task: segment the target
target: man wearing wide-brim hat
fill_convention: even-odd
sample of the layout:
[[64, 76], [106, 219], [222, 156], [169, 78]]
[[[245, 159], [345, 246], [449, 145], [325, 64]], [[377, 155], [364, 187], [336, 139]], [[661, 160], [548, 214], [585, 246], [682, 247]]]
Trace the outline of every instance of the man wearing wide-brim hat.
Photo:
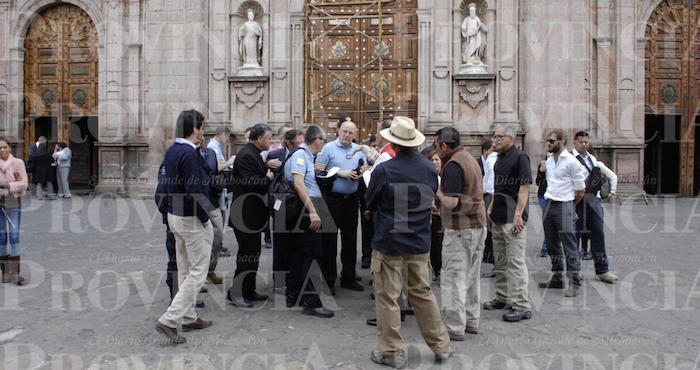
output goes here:
[[400, 310], [397, 300], [402, 291], [404, 267], [407, 272], [407, 291], [409, 305], [413, 310], [423, 337], [439, 362], [448, 358], [452, 355], [449, 336], [442, 322], [437, 301], [431, 290], [431, 280], [429, 263], [431, 205], [438, 187], [436, 170], [433, 164], [414, 149], [425, 141], [425, 137], [415, 127], [414, 120], [399, 116], [394, 118], [390, 127], [381, 131], [381, 136], [390, 142], [396, 153], [395, 158], [374, 168], [367, 193], [367, 207], [375, 212], [375, 232], [372, 245], [371, 269], [374, 283], [377, 320], [378, 348], [371, 353], [371, 361], [403, 369], [409, 365], [401, 334]]

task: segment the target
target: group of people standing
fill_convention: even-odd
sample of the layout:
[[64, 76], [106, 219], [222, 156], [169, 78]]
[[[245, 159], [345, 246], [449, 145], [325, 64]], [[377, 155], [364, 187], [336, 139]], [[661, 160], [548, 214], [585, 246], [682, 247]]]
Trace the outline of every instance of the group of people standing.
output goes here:
[[[207, 165], [208, 152], [204, 149], [204, 116], [194, 110], [182, 112], [177, 122], [177, 141], [167, 150], [159, 178], [160, 199], [165, 199], [164, 219], [172, 233], [176, 251], [179, 288], [168, 310], [157, 320], [156, 329], [178, 343], [187, 341], [176, 331], [181, 323], [183, 331], [207, 328], [214, 323], [200, 319], [194, 310], [196, 295], [207, 277], [212, 280], [211, 262], [222, 227], [220, 206], [226, 204], [225, 195], [211, 193], [210, 176], [232, 165], [233, 194], [228, 221], [239, 243], [235, 276], [226, 298], [235, 306], [248, 308], [269, 298], [256, 289], [262, 234], [272, 215], [273, 267], [276, 287], [285, 291], [287, 307], [301, 306], [303, 314], [329, 318], [335, 314], [323, 306], [320, 296], [322, 289], [335, 296], [338, 244], [342, 266], [339, 287], [355, 291], [364, 291], [356, 272], [358, 218], [366, 220], [370, 250], [363, 248], [361, 266], [371, 269], [377, 318], [378, 348], [370, 354], [373, 362], [404, 369], [408, 364], [400, 331], [404, 311], [412, 310], [424, 337], [439, 362], [452, 356], [450, 341], [464, 340], [465, 333], [478, 334], [480, 314], [480, 267], [487, 239], [492, 246], [496, 291], [495, 299], [482, 304], [486, 310], [509, 309], [502, 318], [511, 323], [532, 317], [527, 289], [528, 273], [525, 258], [525, 227], [528, 220], [528, 202], [532, 178], [529, 155], [515, 146], [516, 128], [509, 125], [499, 126], [478, 161], [462, 147], [459, 131], [450, 126], [437, 131], [427, 157], [416, 150], [426, 140], [409, 117], [398, 117], [382, 123], [375, 148], [354, 143], [358, 128], [349, 116], [340, 118], [335, 139], [329, 142], [323, 128], [311, 124], [302, 131], [289, 127], [279, 131], [280, 145], [273, 149], [271, 127], [261, 123], [251, 127], [247, 144], [227, 161], [217, 152], [217, 160]], [[602, 234], [602, 211], [596, 194], [587, 197], [577, 214], [576, 206], [587, 186], [584, 165], [598, 166], [593, 156], [577, 146], [579, 161], [564, 149], [566, 141], [561, 130], [554, 130], [548, 138], [549, 158], [544, 172], [548, 184], [544, 222], [548, 253], [552, 260], [552, 279], [538, 285], [543, 288], [563, 288], [563, 254], [571, 284], [564, 296], [575, 297], [580, 286], [576, 240], [583, 230]], [[304, 211], [292, 215], [269, 197], [272, 185], [286, 180]], [[597, 278], [612, 283], [617, 278], [608, 271], [603, 235], [592, 236]], [[431, 289], [431, 260], [441, 278], [442, 303], [438, 303]], [[443, 234], [439, 253], [435, 253], [436, 234]], [[231, 133], [217, 129], [215, 139]], [[592, 212], [600, 218], [587, 224]], [[433, 226], [439, 219], [442, 229]]]
[[27, 172], [32, 175], [32, 181], [36, 186], [36, 194], [38, 199], [42, 199], [55, 200], [55, 182], [58, 197], [63, 198], [71, 198], [71, 193], [68, 180], [71, 166], [72, 154], [71, 150], [64, 141], [58, 142], [53, 149], [48, 148], [47, 138], [41, 135], [37, 141], [31, 145], [28, 150]]

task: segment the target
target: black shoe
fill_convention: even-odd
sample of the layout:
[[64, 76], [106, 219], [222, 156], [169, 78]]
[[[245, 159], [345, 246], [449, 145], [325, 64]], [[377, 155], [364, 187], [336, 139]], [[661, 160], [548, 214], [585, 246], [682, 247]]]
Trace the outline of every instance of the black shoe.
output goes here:
[[[366, 322], [367, 325], [372, 326], [377, 326], [377, 319], [375, 318], [371, 319], [368, 319]], [[406, 315], [402, 313], [401, 318], [401, 322], [405, 322], [406, 316]]]
[[592, 260], [594, 258], [591, 252], [590, 251], [586, 253], [585, 253], [582, 258], [584, 260]]
[[316, 308], [308, 307], [304, 307], [302, 313], [306, 315], [317, 316], [317, 317], [326, 318], [330, 318], [334, 316], [334, 312], [323, 307], [314, 307]]
[[219, 254], [220, 257], [230, 257], [232, 253], [227, 250], [225, 251], [222, 249]]
[[229, 252], [229, 249], [225, 247], [222, 246], [220, 250], [222, 252]]
[[359, 276], [356, 276], [355, 281], [359, 281], [358, 282], [362, 280], [363, 279]]
[[341, 282], [341, 287], [344, 288], [355, 291], [364, 291], [364, 287], [355, 281], [351, 281], [353, 282]]
[[503, 315], [503, 320], [507, 322], [516, 322], [520, 321], [524, 319], [530, 319], [532, 316], [531, 311], [520, 310], [516, 309], [511, 309], [510, 311]]
[[298, 301], [298, 297], [289, 295], [287, 295], [286, 298], [286, 306], [287, 308], [291, 308], [296, 306]]
[[269, 299], [269, 296], [264, 294], [258, 294], [257, 292], [253, 292], [253, 294], [248, 296], [245, 296], [244, 298], [249, 301], [265, 301]]
[[555, 281], [549, 280], [549, 281], [538, 283], [539, 288], [550, 289], [563, 289], [564, 285], [562, 281]]
[[201, 308], [205, 307], [205, 303], [203, 301], [199, 300], [197, 300], [196, 303], [196, 308]]
[[265, 248], [267, 249], [271, 249], [272, 247], [272, 243], [270, 242], [266, 242], [265, 244]]
[[548, 257], [548, 254], [547, 250], [541, 250], [541, 252], [540, 252], [539, 256], [544, 258]]
[[375, 293], [373, 292], [371, 293], [370, 294], [370, 298], [373, 300], [375, 300]]
[[409, 310], [402, 310], [402, 315], [409, 315], [413, 316], [415, 315], [413, 310], [411, 309], [407, 309]]
[[493, 300], [488, 302], [483, 303], [483, 308], [487, 310], [494, 310], [505, 309], [507, 305], [506, 304], [506, 303], [501, 302], [496, 299]]
[[362, 262], [361, 267], [363, 269], [369, 269], [370, 267], [370, 262]]

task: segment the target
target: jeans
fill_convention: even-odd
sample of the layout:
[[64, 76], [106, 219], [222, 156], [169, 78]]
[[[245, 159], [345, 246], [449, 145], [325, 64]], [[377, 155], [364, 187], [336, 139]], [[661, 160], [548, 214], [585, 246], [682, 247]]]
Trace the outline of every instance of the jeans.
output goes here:
[[577, 228], [577, 239], [587, 236], [590, 241], [590, 250], [593, 255], [594, 259], [596, 274], [603, 274], [609, 271], [608, 259], [606, 253], [603, 214], [603, 208], [600, 199], [593, 194], [585, 194], [584, 198], [576, 207], [576, 211], [579, 217], [576, 223]]
[[57, 167], [57, 174], [58, 192], [59, 196], [71, 197], [71, 194], [68, 182], [69, 175], [70, 171], [70, 167]]
[[15, 208], [0, 208], [3, 218], [0, 223], [0, 256], [7, 256], [8, 254], [7, 246], [8, 238], [8, 225], [9, 227], [9, 233], [10, 251], [9, 255], [13, 257], [20, 256], [19, 232], [21, 217], [21, 210], [20, 206]]
[[[538, 199], [540, 207], [543, 212], [543, 220], [544, 218], [544, 211], [546, 207], [546, 200], [543, 195], [541, 196], [538, 195]], [[542, 252], [546, 252], [547, 250], [546, 238], [543, 239], [542, 248]]]
[[566, 259], [566, 273], [571, 285], [575, 288], [579, 288], [581, 284], [579, 275], [580, 271], [580, 256], [576, 239], [575, 220], [574, 212], [575, 211], [574, 201], [562, 202], [557, 202], [548, 200], [543, 220], [544, 228], [548, 246], [548, 253], [551, 259], [553, 276], [551, 280], [557, 282], [563, 280], [564, 261], [562, 259], [562, 250], [559, 246], [560, 241], [563, 248], [563, 254]]

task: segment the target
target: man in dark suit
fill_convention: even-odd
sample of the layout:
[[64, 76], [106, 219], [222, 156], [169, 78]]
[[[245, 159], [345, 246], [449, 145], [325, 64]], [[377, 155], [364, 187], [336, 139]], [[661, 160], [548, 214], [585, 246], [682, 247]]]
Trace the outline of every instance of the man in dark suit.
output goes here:
[[235, 180], [229, 224], [233, 229], [239, 246], [236, 262], [237, 266], [232, 287], [228, 291], [227, 297], [235, 306], [249, 308], [253, 306], [252, 301], [266, 301], [269, 296], [256, 293], [256, 278], [261, 248], [261, 233], [269, 221], [269, 214], [265, 199], [268, 189], [273, 178], [273, 173], [268, 169], [263, 161], [261, 154], [262, 150], [269, 150], [272, 140], [272, 133], [269, 126], [265, 124], [256, 124], [251, 131], [248, 143], [238, 153], [234, 163], [233, 176]]
[[[282, 164], [290, 154], [290, 153], [301, 145], [304, 141], [304, 135], [298, 130], [293, 129], [285, 132], [283, 141], [284, 147], [270, 151], [267, 157], [267, 161], [278, 159]], [[282, 166], [275, 168], [270, 168], [275, 175], [282, 171]]]
[[28, 159], [25, 165], [28, 174], [33, 174], [34, 170], [34, 164], [35, 154], [39, 145], [43, 143], [43, 144], [47, 144], [47, 140], [45, 136], [40, 136], [35, 143], [29, 146], [28, 151]]

